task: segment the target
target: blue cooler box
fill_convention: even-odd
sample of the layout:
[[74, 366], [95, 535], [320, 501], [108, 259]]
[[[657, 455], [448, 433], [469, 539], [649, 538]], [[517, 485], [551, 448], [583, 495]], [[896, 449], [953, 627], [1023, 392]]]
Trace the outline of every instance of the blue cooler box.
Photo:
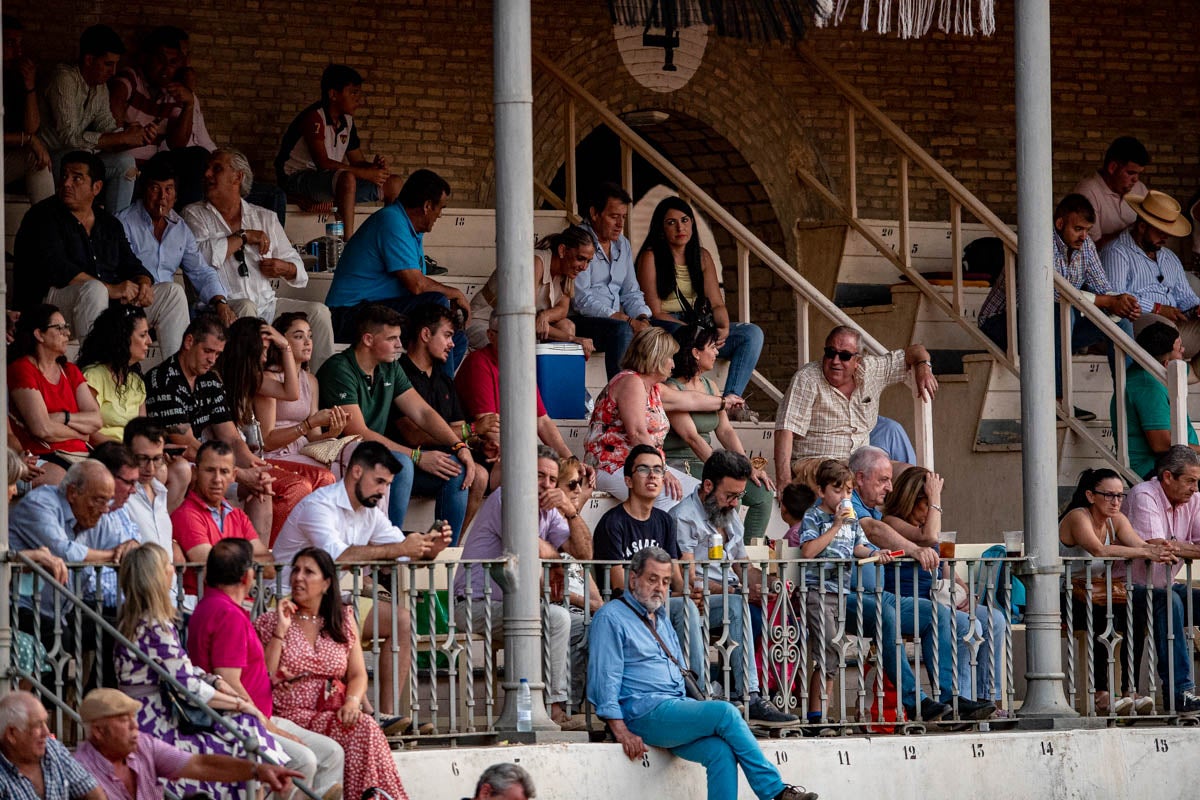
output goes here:
[[536, 363], [537, 385], [548, 414], [552, 419], [582, 419], [587, 417], [585, 367], [586, 363], [582, 347], [573, 343], [543, 343], [536, 346]]

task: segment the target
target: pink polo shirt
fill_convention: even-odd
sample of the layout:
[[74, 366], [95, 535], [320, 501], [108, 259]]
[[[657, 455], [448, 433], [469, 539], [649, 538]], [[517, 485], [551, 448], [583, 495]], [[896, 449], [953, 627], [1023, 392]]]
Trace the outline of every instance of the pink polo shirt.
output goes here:
[[188, 623], [187, 647], [189, 656], [194, 665], [212, 674], [218, 668], [241, 669], [241, 683], [258, 709], [268, 717], [274, 713], [270, 681], [266, 667], [263, 647], [247, 612], [223, 591], [207, 586], [205, 593], [197, 605]]
[[[1143, 540], [1163, 539], [1200, 544], [1200, 492], [1194, 494], [1186, 504], [1172, 507], [1157, 478], [1136, 485], [1131, 488], [1123, 505], [1123, 511], [1129, 519], [1133, 528]], [[1157, 587], [1164, 587], [1170, 584], [1183, 566], [1183, 561], [1172, 564], [1152, 564], [1152, 582], [1147, 581], [1145, 561], [1135, 561], [1133, 565], [1132, 583], [1144, 585], [1150, 583]]]
[[[193, 755], [142, 732], [138, 736], [137, 748], [126, 758], [126, 764], [134, 773], [137, 800], [160, 798], [164, 795], [158, 783], [160, 778], [170, 781], [177, 780]], [[85, 741], [76, 748], [74, 757], [97, 781], [103, 789], [109, 800], [133, 800], [122, 781], [116, 776], [112, 762], [98, 752], [90, 742]]]

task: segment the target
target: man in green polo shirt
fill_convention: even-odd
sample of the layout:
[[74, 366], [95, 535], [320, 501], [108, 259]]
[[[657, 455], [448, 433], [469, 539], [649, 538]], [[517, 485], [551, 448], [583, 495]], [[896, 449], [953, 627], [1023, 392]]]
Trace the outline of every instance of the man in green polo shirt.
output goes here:
[[[1125, 399], [1128, 431], [1127, 437], [1130, 468], [1148, 480], [1153, 478], [1156, 459], [1170, 448], [1170, 404], [1166, 387], [1152, 374], [1135, 364], [1128, 369], [1125, 391]], [[1179, 331], [1167, 323], [1152, 323], [1139, 332], [1136, 341], [1152, 357], [1164, 365], [1185, 356]], [[1187, 445], [1200, 452], [1200, 444], [1189, 416], [1187, 420]], [[1116, 420], [1115, 397], [1111, 410], [1111, 419]]]
[[[327, 359], [318, 372], [321, 407], [341, 406], [350, 416], [342, 433], [385, 444], [402, 464], [390, 489], [389, 516], [394, 525], [402, 527], [410, 495], [433, 496], [436, 501], [435, 516], [449, 522], [457, 539], [461, 534], [474, 467], [470, 449], [433, 408], [426, 403], [412, 386], [397, 360], [401, 353], [401, 326], [404, 319], [396, 312], [382, 305], [366, 305], [357, 314], [355, 346]], [[437, 443], [450, 448], [450, 452], [409, 448], [385, 436], [392, 406], [422, 429]]]

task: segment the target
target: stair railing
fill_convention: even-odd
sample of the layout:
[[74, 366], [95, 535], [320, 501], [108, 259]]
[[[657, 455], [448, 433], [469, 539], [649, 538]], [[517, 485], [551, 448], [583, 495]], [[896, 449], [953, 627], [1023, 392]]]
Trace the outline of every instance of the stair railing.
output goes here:
[[[637, 153], [673, 183], [680, 195], [684, 197], [714, 225], [723, 228], [737, 245], [738, 322], [751, 323], [750, 260], [753, 255], [792, 289], [796, 306], [796, 355], [798, 368], [811, 361], [810, 318], [813, 310], [832, 325], [845, 325], [859, 331], [865, 352], [880, 354], [887, 352], [886, 348], [854, 321], [720, 204], [652, 146], [600, 101], [551, 61], [535, 53], [532, 57], [535, 65], [565, 91], [563, 153], [565, 184], [564, 197], [559, 198], [543, 184], [535, 183], [535, 192], [556, 207], [578, 218], [575, 151], [577, 143], [577, 112], [580, 104], [588, 109], [619, 138], [621, 145], [621, 184], [630, 192], [633, 182], [632, 154]], [[914, 396], [915, 446], [918, 464], [933, 469], [932, 408], [930, 403]], [[751, 378], [776, 404], [782, 400], [783, 392], [755, 369]]]
[[[799, 181], [829, 206], [921, 292], [927, 300], [967, 333], [973, 342], [1019, 379], [1020, 373], [1017, 334], [1016, 259], [1018, 251], [1018, 235], [925, 151], [808, 45], [799, 46], [799, 53], [841, 97], [846, 107], [846, 197], [839, 199], [817, 176], [800, 165], [794, 168]], [[1168, 375], [1168, 370], [1153, 359], [1086, 296], [1055, 271], [1054, 286], [1059, 295], [1063, 397], [1056, 415], [1074, 434], [1095, 448], [1099, 455], [1132, 482], [1142, 479], [1128, 467], [1128, 422], [1124, 402], [1115, 402], [1114, 435], [1117, 452], [1073, 416], [1070, 331], [1072, 310], [1092, 322], [1115, 348], [1115, 397], [1124, 399], [1127, 358], [1167, 385], [1171, 405], [1172, 443], [1186, 443], [1186, 379]], [[1002, 351], [964, 312], [962, 215], [964, 210], [982, 223], [1003, 245], [1007, 295], [1005, 312], [1008, 348]], [[916, 166], [950, 197], [950, 232], [952, 256], [952, 285], [949, 302], [912, 264], [909, 189], [909, 166]], [[898, 219], [898, 248], [894, 251], [880, 234], [858, 217], [857, 139], [860, 116], [900, 152], [896, 168], [900, 211]], [[1186, 375], [1181, 361], [1171, 367]]]

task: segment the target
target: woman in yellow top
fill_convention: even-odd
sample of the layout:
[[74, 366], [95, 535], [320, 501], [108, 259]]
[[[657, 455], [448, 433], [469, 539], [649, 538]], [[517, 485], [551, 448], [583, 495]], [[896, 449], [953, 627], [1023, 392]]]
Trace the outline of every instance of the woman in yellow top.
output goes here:
[[723, 393], [727, 397], [742, 396], [759, 359], [763, 343], [762, 329], [750, 323], [731, 323], [714, 262], [708, 251], [701, 247], [695, 227], [692, 207], [678, 197], [667, 197], [655, 209], [645, 240], [636, 259], [637, 278], [656, 324], [672, 332], [683, 324], [715, 328], [717, 333], [718, 358], [729, 360], [730, 366]]
[[147, 356], [151, 341], [147, 318], [142, 308], [129, 305], [114, 305], [102, 312], [97, 318], [81, 345], [77, 363], [100, 407], [102, 427], [90, 436], [90, 444], [94, 446], [107, 441], [121, 442], [126, 423], [135, 417], [145, 415], [146, 390], [139, 365]]

